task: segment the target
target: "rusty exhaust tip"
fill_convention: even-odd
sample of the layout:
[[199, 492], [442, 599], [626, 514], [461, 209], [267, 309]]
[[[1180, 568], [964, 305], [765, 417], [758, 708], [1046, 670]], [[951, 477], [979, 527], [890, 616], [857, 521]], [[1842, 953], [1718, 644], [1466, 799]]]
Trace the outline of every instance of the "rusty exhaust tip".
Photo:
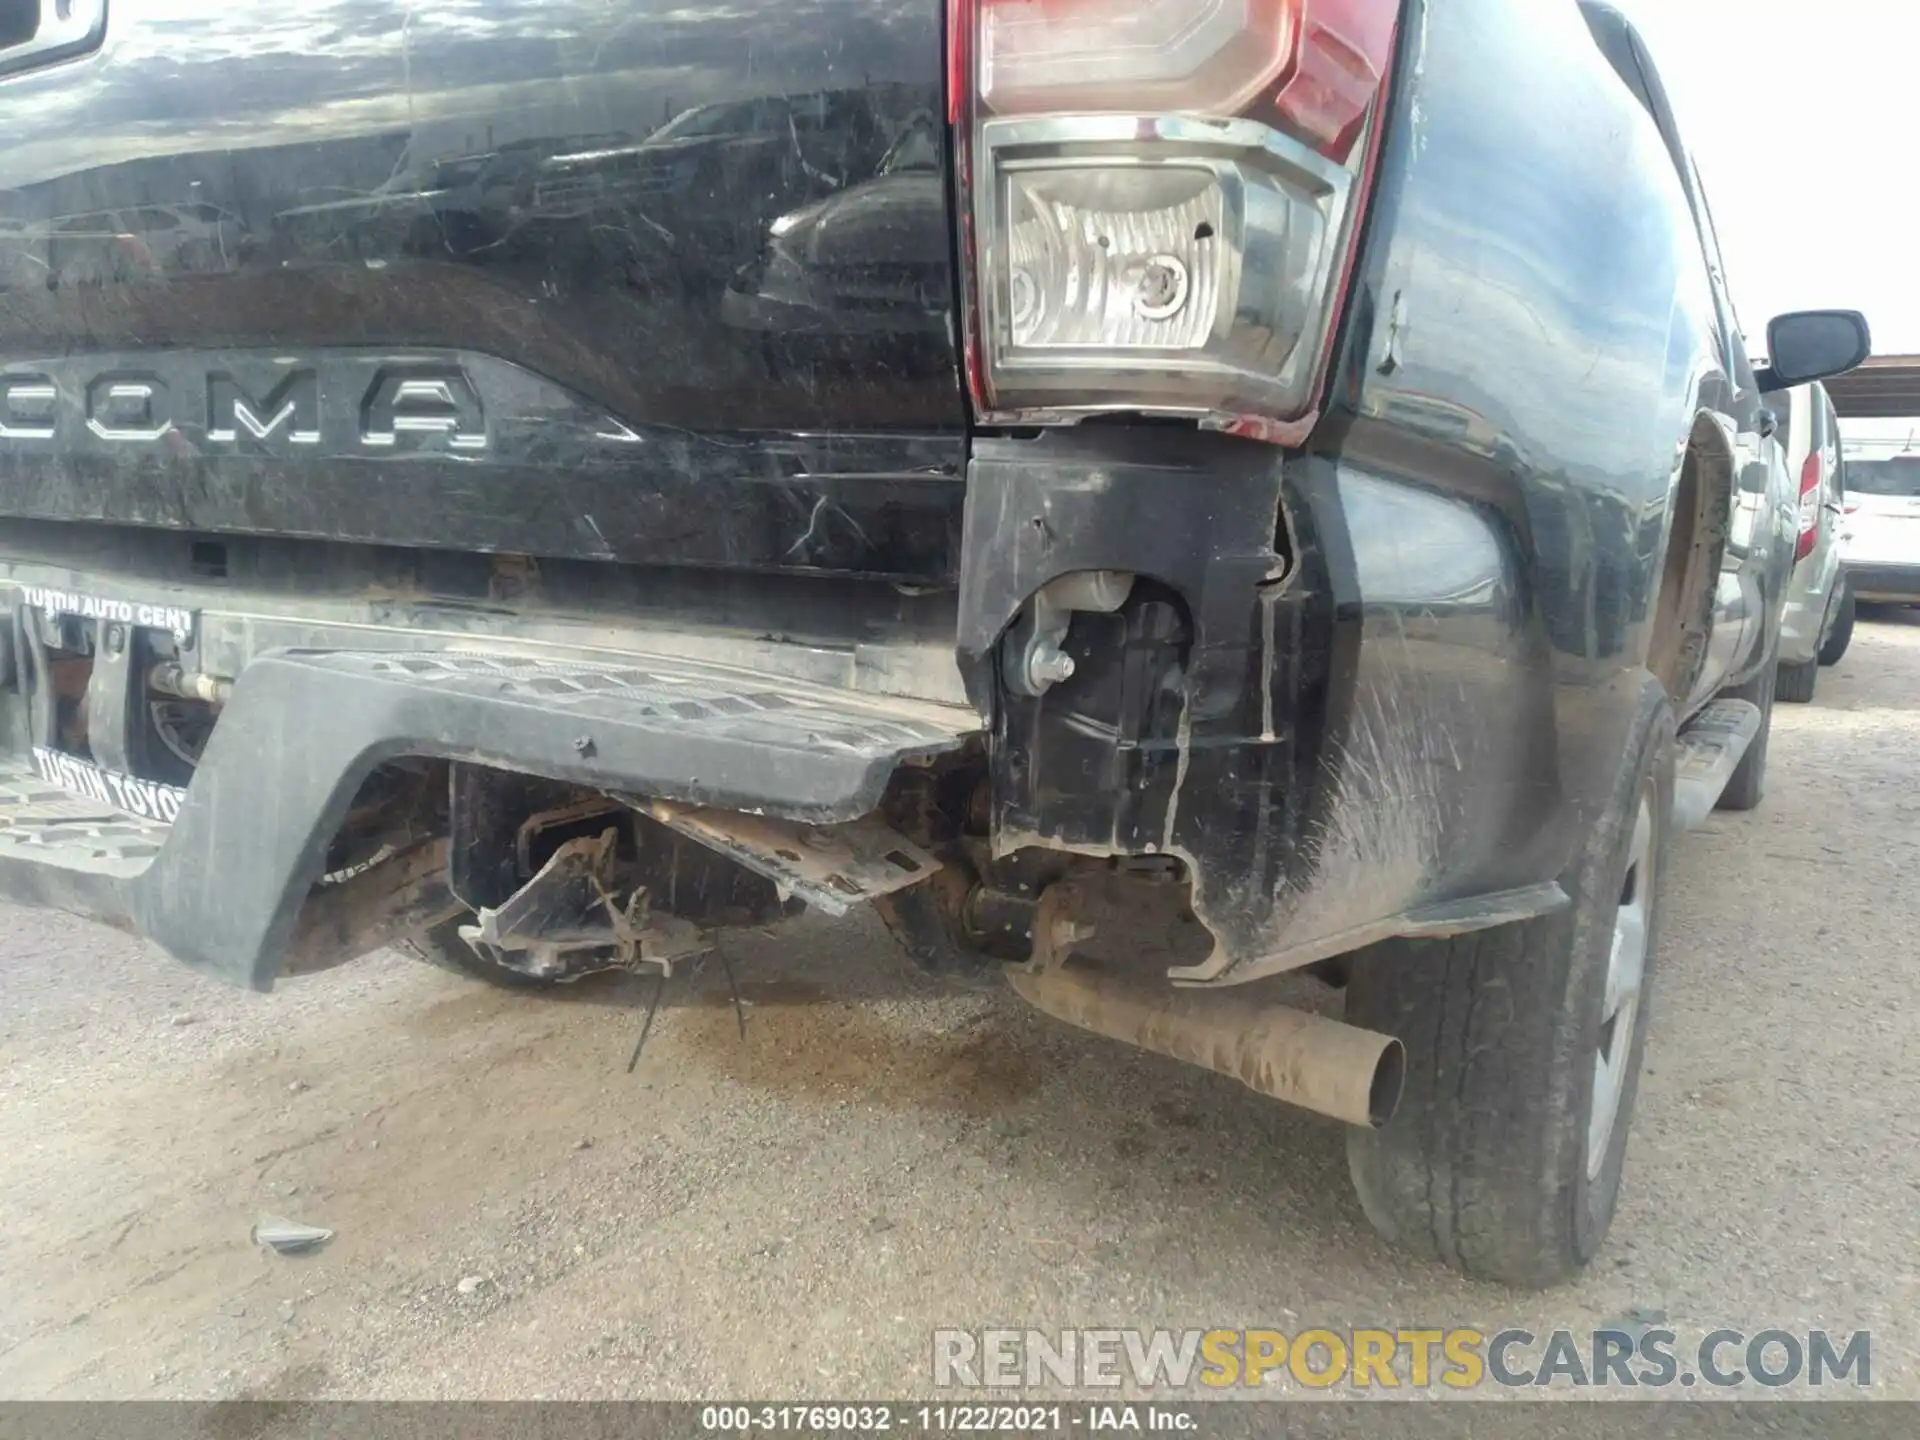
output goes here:
[[1182, 989], [1068, 964], [1039, 973], [1010, 970], [1007, 975], [1016, 992], [1035, 1007], [1069, 1024], [1229, 1076], [1261, 1094], [1363, 1128], [1379, 1128], [1390, 1121], [1400, 1100], [1405, 1076], [1405, 1048], [1397, 1038], [1299, 1010], [1220, 990]]
[[1394, 1037], [1382, 1050], [1368, 1093], [1368, 1115], [1370, 1128], [1378, 1129], [1389, 1123], [1397, 1111], [1404, 1090], [1406, 1055], [1404, 1044]]

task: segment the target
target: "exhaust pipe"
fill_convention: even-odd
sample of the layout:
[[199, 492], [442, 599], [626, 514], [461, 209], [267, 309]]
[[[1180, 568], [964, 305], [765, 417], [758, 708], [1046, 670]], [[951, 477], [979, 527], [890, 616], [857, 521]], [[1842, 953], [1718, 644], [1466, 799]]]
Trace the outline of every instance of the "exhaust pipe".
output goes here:
[[1006, 972], [1015, 991], [1036, 1008], [1068, 1024], [1225, 1075], [1266, 1096], [1360, 1127], [1378, 1128], [1390, 1120], [1399, 1102], [1404, 1078], [1405, 1050], [1398, 1039], [1283, 1006], [1261, 1005], [1227, 992], [1202, 990], [1148, 990], [1135, 982], [1083, 968], [1056, 967], [1041, 973], [1010, 969]]

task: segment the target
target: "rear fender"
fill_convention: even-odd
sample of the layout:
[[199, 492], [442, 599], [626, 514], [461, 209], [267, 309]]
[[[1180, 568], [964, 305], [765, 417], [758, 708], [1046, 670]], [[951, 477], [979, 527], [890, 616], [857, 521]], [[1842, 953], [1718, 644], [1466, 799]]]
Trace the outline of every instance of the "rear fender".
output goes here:
[[1713, 409], [1696, 404], [1690, 430], [1677, 442], [1677, 458], [1653, 580], [1655, 601], [1646, 644], [1646, 666], [1666, 688], [1678, 711], [1718, 689], [1725, 670], [1711, 642], [1716, 625], [1730, 623], [1721, 606], [1721, 582], [1734, 503], [1735, 434], [1729, 417]]

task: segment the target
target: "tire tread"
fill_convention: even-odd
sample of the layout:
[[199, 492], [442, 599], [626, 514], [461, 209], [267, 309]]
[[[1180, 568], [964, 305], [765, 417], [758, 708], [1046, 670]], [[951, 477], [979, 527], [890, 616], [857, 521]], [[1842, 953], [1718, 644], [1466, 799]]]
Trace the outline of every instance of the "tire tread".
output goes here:
[[1745, 700], [1756, 705], [1762, 714], [1760, 727], [1716, 803], [1716, 809], [1733, 812], [1747, 812], [1758, 808], [1764, 798], [1779, 665], [1769, 664], [1745, 684], [1727, 692], [1728, 698]]
[[1817, 657], [1821, 666], [1833, 666], [1843, 658], [1849, 648], [1857, 618], [1857, 601], [1849, 584], [1841, 597], [1839, 610]]
[[[1355, 955], [1347, 995], [1347, 1021], [1400, 1036], [1408, 1051], [1407, 1083], [1400, 1111], [1384, 1129], [1349, 1133], [1349, 1164], [1364, 1212], [1386, 1240], [1480, 1278], [1535, 1288], [1554, 1284], [1580, 1269], [1602, 1238], [1618, 1188], [1619, 1155], [1603, 1173], [1598, 1219], [1583, 1218], [1588, 1201], [1585, 1167], [1585, 1026], [1574, 1017], [1604, 978], [1604, 957], [1596, 962], [1598, 908], [1611, 913], [1613, 874], [1647, 766], [1658, 776], [1662, 826], [1671, 801], [1672, 719], [1665, 696], [1649, 681], [1651, 692], [1616, 783], [1616, 796], [1566, 883], [1575, 904], [1556, 914], [1447, 939], [1387, 941]], [[1620, 1135], [1631, 1117], [1632, 1089], [1623, 1099]], [[1582, 892], [1601, 885], [1600, 906]]]
[[1817, 686], [1820, 668], [1817, 660], [1796, 665], [1780, 664], [1776, 678], [1775, 699], [1789, 703], [1807, 703], [1813, 700]]

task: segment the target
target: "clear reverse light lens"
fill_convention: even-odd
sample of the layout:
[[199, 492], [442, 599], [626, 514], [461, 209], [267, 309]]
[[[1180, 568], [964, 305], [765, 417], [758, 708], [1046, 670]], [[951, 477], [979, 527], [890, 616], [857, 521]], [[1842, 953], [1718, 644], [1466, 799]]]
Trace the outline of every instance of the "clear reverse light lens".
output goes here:
[[1237, 290], [1236, 255], [1221, 239], [1226, 198], [1211, 172], [1181, 168], [1076, 168], [1014, 172], [1007, 177], [1010, 230], [1007, 283], [1010, 341], [1014, 349], [1095, 345], [1130, 348], [1197, 349], [1206, 346], [1222, 318], [1222, 300]]
[[1252, 122], [1201, 122], [1172, 117], [1081, 117], [989, 122], [980, 129], [990, 186], [980, 227], [984, 336], [995, 411], [1027, 414], [1131, 409], [1181, 414], [1292, 415], [1306, 406], [1351, 178], [1305, 146]]

